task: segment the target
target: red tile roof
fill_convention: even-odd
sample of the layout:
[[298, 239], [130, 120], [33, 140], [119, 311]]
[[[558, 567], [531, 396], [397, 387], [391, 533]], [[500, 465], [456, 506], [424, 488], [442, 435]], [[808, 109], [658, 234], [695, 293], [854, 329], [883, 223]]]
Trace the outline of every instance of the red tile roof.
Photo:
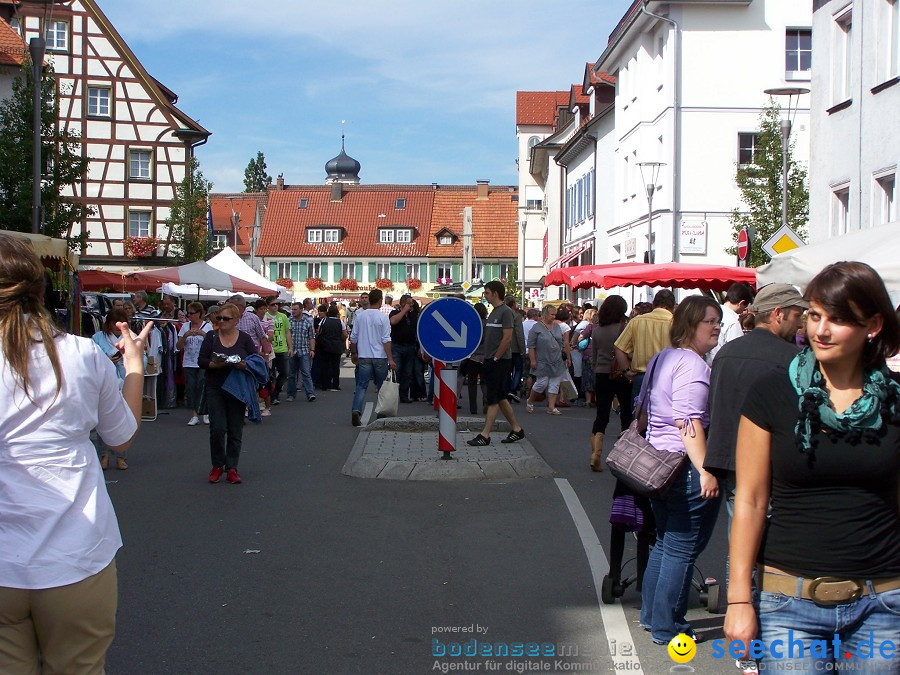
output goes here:
[[[517, 193], [504, 186], [491, 188], [487, 200], [477, 200], [475, 186], [468, 190], [439, 190], [435, 195], [434, 212], [432, 220], [432, 235], [429, 239], [428, 256], [434, 258], [462, 258], [463, 209], [468, 206], [473, 207], [472, 230], [473, 255], [478, 258], [513, 258], [517, 257], [518, 243], [517, 233], [518, 203], [511, 200]], [[453, 245], [440, 245], [435, 235], [444, 227], [458, 236]]]
[[210, 201], [213, 224], [213, 230], [218, 233], [225, 233], [232, 235], [234, 231], [233, 214], [239, 214], [237, 254], [242, 255], [250, 255], [250, 237], [256, 222], [256, 212], [259, 205], [259, 200], [267, 196], [263, 193], [242, 194], [238, 193], [234, 195], [210, 195]]
[[610, 85], [614, 86], [616, 82], [616, 77], [605, 72], [595, 73], [593, 69], [595, 63], [587, 62], [585, 66], [585, 73], [582, 85], [582, 92], [586, 94], [588, 88], [600, 84]]
[[23, 40], [4, 20], [0, 19], [0, 65], [21, 66], [25, 58], [27, 52], [27, 48]]
[[518, 91], [516, 95], [516, 125], [533, 125], [554, 126], [558, 107], [567, 105], [569, 101], [569, 91], [541, 92]]
[[[345, 185], [341, 202], [331, 202], [331, 186], [288, 186], [285, 190], [271, 189], [268, 194], [268, 205], [256, 255], [317, 258], [409, 258], [413, 257], [458, 258], [462, 256], [462, 235], [463, 208], [473, 206], [473, 252], [479, 258], [515, 258], [517, 254], [517, 202], [512, 201], [518, 190], [505, 186], [490, 187], [487, 200], [477, 200], [477, 186], [383, 185]], [[378, 243], [378, 227], [415, 227], [415, 236], [410, 244]], [[309, 227], [331, 227], [343, 229], [340, 243], [308, 243], [306, 232]], [[459, 237], [453, 245], [439, 246], [435, 235], [443, 228], [449, 229]], [[395, 209], [397, 198], [406, 198], [405, 209]], [[301, 197], [307, 200], [306, 208], [298, 208]]]

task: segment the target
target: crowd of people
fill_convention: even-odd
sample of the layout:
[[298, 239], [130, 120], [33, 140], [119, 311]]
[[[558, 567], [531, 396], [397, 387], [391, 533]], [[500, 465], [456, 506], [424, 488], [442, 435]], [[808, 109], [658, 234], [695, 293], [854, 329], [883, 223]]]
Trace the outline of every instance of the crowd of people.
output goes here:
[[[900, 643], [900, 379], [886, 365], [900, 349], [900, 322], [878, 273], [862, 263], [835, 263], [816, 276], [802, 295], [790, 285], [731, 286], [721, 305], [708, 295], [676, 296], [665, 289], [629, 312], [624, 297], [608, 295], [599, 306], [563, 304], [521, 311], [499, 281], [485, 284], [485, 303], [475, 306], [483, 323], [482, 342], [461, 368], [471, 414], [482, 410], [485, 426], [467, 444], [486, 447], [497, 415], [509, 421], [508, 444], [526, 438], [513, 406], [524, 398], [526, 416], [542, 402], [551, 417], [570, 405], [594, 406], [589, 468], [602, 472], [604, 442], [615, 410], [621, 431], [634, 423], [658, 450], [685, 456], [675, 483], [662, 497], [646, 498], [617, 482], [613, 493], [611, 567], [619, 569], [627, 531], [638, 534], [640, 624], [659, 645], [683, 633], [700, 640], [685, 617], [693, 565], [712, 535], [721, 500], [726, 502], [730, 543], [725, 635], [748, 646], [752, 639], [801, 645], [800, 654], [770, 651], [761, 656], [766, 669], [832, 670], [837, 658], [812, 647], [837, 635], [850, 658], [880, 672], [896, 672], [896, 660], [864, 645], [873, 638]], [[210, 308], [193, 301], [182, 312], [165, 296], [156, 310], [142, 292], [115, 304], [91, 339], [60, 333], [43, 306], [44, 270], [29, 247], [0, 233], [0, 398], [6, 409], [0, 428], [0, 672], [100, 672], [115, 629], [116, 583], [114, 555], [122, 543], [102, 475], [113, 457], [118, 469], [127, 469], [126, 453], [141, 422], [144, 373], [159, 367], [166, 399], [177, 398], [182, 383], [189, 426], [210, 425], [210, 483], [238, 483], [244, 421], [259, 422], [284, 400], [316, 402], [318, 392], [340, 390], [341, 358], [348, 355], [356, 370], [350, 424], [359, 427], [369, 383], [380, 389], [391, 370], [398, 376], [402, 406], [434, 397], [430, 359], [418, 343], [419, 304], [409, 295], [394, 301], [375, 288], [346, 305], [305, 300], [286, 307], [272, 296], [248, 305], [240, 294]], [[735, 664], [746, 673], [756, 671], [758, 656], [747, 648]]]

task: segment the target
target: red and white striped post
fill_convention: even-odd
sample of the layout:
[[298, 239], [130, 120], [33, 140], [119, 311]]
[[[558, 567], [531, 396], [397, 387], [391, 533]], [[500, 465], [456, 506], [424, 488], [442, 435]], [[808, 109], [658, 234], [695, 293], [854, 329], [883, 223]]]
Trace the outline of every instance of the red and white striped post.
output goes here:
[[432, 364], [432, 381], [434, 384], [432, 388], [433, 390], [433, 403], [434, 409], [437, 413], [440, 408], [440, 396], [441, 376], [441, 372], [444, 366], [443, 362], [433, 359]]
[[457, 366], [453, 364], [443, 364], [440, 371], [439, 444], [438, 450], [443, 453], [442, 459], [451, 460], [451, 453], [455, 451], [457, 438], [457, 392], [458, 370]]

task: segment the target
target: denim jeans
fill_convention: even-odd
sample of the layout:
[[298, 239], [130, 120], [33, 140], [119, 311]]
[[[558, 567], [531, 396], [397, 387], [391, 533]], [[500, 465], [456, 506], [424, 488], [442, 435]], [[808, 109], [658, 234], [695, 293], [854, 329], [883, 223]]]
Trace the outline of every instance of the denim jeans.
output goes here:
[[314, 389], [311, 374], [310, 354], [300, 354], [295, 352], [291, 358], [291, 365], [287, 383], [287, 395], [290, 397], [296, 397], [297, 393], [297, 385], [298, 375], [301, 377], [303, 386], [307, 399], [314, 395]]
[[185, 392], [186, 406], [198, 414], [202, 414], [205, 407], [205, 380], [206, 370], [199, 368], [185, 367], [183, 371], [185, 382]]
[[352, 411], [361, 412], [363, 403], [369, 383], [374, 380], [377, 391], [386, 378], [388, 373], [388, 359], [358, 358], [356, 370], [356, 387], [352, 407]]
[[399, 397], [401, 402], [407, 402], [411, 400], [412, 396], [413, 372], [414, 362], [417, 358], [415, 345], [411, 344], [402, 344], [392, 343], [392, 355], [396, 365], [399, 384]]
[[520, 353], [512, 353], [512, 368], [507, 391], [509, 395], [517, 394], [521, 383], [523, 368], [523, 355]]
[[[765, 652], [759, 664], [759, 672], [799, 672], [820, 673], [846, 671], [853, 672], [900, 674], [900, 656], [896, 647], [900, 644], [900, 589], [875, 594], [870, 581], [867, 593], [854, 602], [833, 606], [819, 606], [810, 600], [767, 592], [760, 593], [758, 609], [759, 623], [759, 639], [763, 642]], [[891, 641], [895, 648], [882, 653], [880, 648], [885, 641]], [[824, 649], [817, 647], [811, 652], [814, 641], [825, 642]], [[835, 635], [841, 640], [839, 645], [834, 645]]]
[[700, 475], [689, 461], [663, 499], [652, 499], [651, 503], [657, 527], [657, 541], [651, 553], [643, 580], [640, 625], [650, 628], [654, 641], [667, 643], [679, 633], [690, 633], [690, 627], [685, 618], [694, 562], [706, 546], [712, 534], [718, 513], [720, 498], [702, 499], [700, 495]]

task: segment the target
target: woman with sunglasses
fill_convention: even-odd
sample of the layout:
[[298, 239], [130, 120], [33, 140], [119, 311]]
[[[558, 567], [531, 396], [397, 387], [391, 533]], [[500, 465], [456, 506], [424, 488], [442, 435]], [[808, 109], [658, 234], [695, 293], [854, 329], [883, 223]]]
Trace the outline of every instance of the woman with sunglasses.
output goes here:
[[[730, 541], [730, 571], [725, 633], [729, 641], [740, 640], [746, 649], [754, 638], [762, 642], [760, 670], [822, 672], [843, 670], [900, 674], [900, 660], [895, 649], [900, 640], [900, 420], [900, 382], [885, 364], [900, 348], [900, 326], [882, 279], [870, 266], [857, 262], [840, 262], [827, 266], [808, 284], [804, 297], [809, 303], [805, 330], [810, 344], [794, 358], [788, 368], [759, 378], [747, 394], [737, 435], [737, 485]], [[751, 591], [754, 568], [757, 576], [758, 597]]]
[[249, 335], [237, 329], [236, 325], [241, 313], [236, 305], [227, 303], [220, 308], [217, 316], [218, 330], [206, 333], [198, 357], [198, 365], [206, 371], [206, 399], [210, 423], [210, 443], [212, 467], [208, 477], [209, 483], [217, 483], [225, 473], [227, 483], [238, 484], [242, 482], [237, 470], [240, 455], [244, 422], [245, 404], [222, 388], [228, 376], [234, 368], [246, 369], [246, 357], [257, 353], [257, 348]]
[[192, 426], [199, 424], [202, 416], [204, 423], [209, 423], [208, 414], [201, 414], [206, 405], [203, 398], [205, 386], [204, 378], [205, 372], [199, 365], [197, 360], [204, 337], [212, 329], [212, 325], [204, 319], [204, 308], [200, 302], [191, 302], [188, 306], [187, 314], [189, 321], [182, 326], [179, 332], [176, 347], [183, 355], [183, 369], [185, 381], [185, 394], [187, 405], [192, 409], [193, 415], [187, 425]]

